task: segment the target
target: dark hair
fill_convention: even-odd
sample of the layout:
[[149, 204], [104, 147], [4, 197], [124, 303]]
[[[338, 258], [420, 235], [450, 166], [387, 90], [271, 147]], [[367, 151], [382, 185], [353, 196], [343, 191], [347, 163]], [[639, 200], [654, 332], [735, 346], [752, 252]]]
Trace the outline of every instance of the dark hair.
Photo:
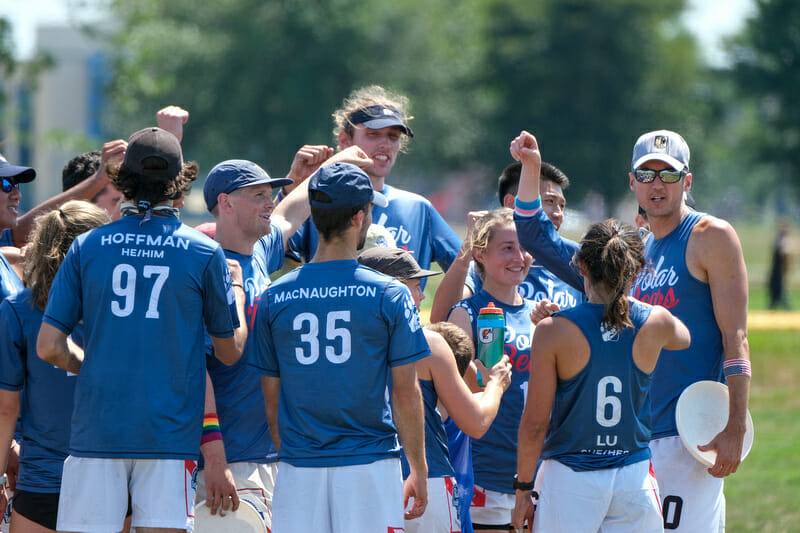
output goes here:
[[[507, 166], [502, 172], [498, 179], [498, 198], [501, 206], [504, 205], [503, 201], [507, 194], [517, 195], [521, 172], [522, 163], [515, 161]], [[543, 180], [550, 181], [561, 187], [563, 190], [568, 188], [570, 183], [566, 174], [557, 167], [547, 162], [542, 162], [540, 178]]]
[[447, 343], [454, 354], [459, 373], [463, 377], [468, 369], [470, 361], [474, 360], [475, 354], [474, 343], [468, 334], [460, 327], [449, 322], [437, 322], [425, 326], [425, 328], [441, 335]]
[[[344, 208], [328, 209], [311, 206], [311, 220], [321, 237], [327, 241], [339, 236], [343, 234], [350, 226], [353, 216], [360, 211], [367, 209], [370, 204], [368, 203], [363, 205], [349, 208]], [[323, 192], [314, 190], [309, 190], [309, 197], [316, 201], [330, 201], [330, 197]]]
[[135, 203], [144, 200], [154, 205], [170, 199], [176, 198], [196, 180], [199, 168], [196, 162], [186, 162], [179, 175], [173, 178], [167, 178], [155, 176], [148, 176], [129, 171], [120, 165], [107, 166], [106, 171], [112, 183], [123, 195], [126, 199]]
[[602, 320], [609, 328], [620, 329], [632, 325], [629, 316], [628, 293], [639, 272], [645, 266], [644, 246], [638, 231], [613, 219], [609, 219], [601, 223], [592, 224], [581, 241], [580, 248], [575, 257], [584, 264], [588, 275], [592, 282], [603, 286], [612, 293], [613, 300], [605, 306]]
[[101, 151], [92, 151], [80, 154], [72, 158], [62, 169], [62, 191], [66, 191], [96, 173], [100, 166], [101, 158]]

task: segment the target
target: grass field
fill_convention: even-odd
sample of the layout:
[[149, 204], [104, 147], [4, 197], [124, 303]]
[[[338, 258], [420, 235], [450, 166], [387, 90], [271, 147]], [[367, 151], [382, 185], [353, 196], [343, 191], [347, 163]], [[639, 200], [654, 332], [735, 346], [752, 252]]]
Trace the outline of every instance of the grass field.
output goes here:
[[[750, 408], [755, 428], [755, 438], [752, 450], [737, 472], [726, 479], [727, 515], [727, 532], [732, 533], [769, 533], [800, 532], [800, 257], [795, 258], [789, 282], [793, 311], [766, 311], [768, 300], [766, 286], [770, 249], [774, 236], [774, 227], [762, 224], [736, 223], [736, 228], [742, 242], [750, 287], [749, 300], [748, 332], [753, 374], [751, 385]], [[441, 275], [429, 279], [422, 315], [425, 323]]]

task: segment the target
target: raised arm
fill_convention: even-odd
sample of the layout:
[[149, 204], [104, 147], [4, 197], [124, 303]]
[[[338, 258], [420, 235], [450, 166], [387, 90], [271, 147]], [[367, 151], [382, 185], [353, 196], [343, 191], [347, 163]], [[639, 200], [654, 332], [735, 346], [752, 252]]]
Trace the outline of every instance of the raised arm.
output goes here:
[[183, 127], [187, 122], [189, 118], [189, 112], [181, 107], [170, 105], [159, 110], [156, 114], [157, 123], [158, 127], [171, 133], [181, 142], [183, 135]]
[[121, 161], [127, 148], [127, 141], [120, 139], [103, 144], [100, 166], [95, 174], [65, 191], [39, 204], [21, 216], [17, 218], [16, 224], [12, 229], [12, 235], [15, 246], [22, 248], [27, 242], [28, 237], [33, 228], [34, 222], [37, 217], [58, 208], [64, 203], [70, 200], [84, 200], [89, 201], [102, 191], [110, 182], [105, 170], [106, 164]]
[[[293, 189], [276, 207], [272, 215], [272, 221], [280, 227], [283, 235], [284, 249], [289, 252], [289, 240], [310, 215], [310, 206], [308, 200], [308, 180], [304, 178], [302, 182]], [[297, 152], [292, 168], [303, 167], [302, 173], [299, 169], [294, 172], [302, 174], [312, 168], [311, 174], [321, 166], [338, 162], [344, 162], [353, 164], [362, 168], [372, 164], [372, 161], [363, 150], [356, 146], [350, 147], [329, 157], [331, 149], [325, 146], [314, 146], [306, 145]]]
[[576, 268], [570, 263], [578, 247], [576, 243], [560, 236], [557, 229], [542, 210], [539, 194], [541, 159], [539, 147], [535, 137], [527, 131], [523, 131], [511, 142], [510, 149], [512, 157], [522, 163], [520, 180], [515, 207], [514, 218], [520, 243], [535, 259], [538, 265], [543, 266], [563, 281], [579, 291], [584, 292], [583, 280]]
[[465, 284], [472, 258], [471, 237], [475, 222], [487, 213], [487, 211], [468, 212], [468, 224], [467, 233], [460, 250], [443, 277], [434, 297], [429, 320], [433, 323], [446, 320], [450, 309], [461, 300], [472, 296], [472, 291]]

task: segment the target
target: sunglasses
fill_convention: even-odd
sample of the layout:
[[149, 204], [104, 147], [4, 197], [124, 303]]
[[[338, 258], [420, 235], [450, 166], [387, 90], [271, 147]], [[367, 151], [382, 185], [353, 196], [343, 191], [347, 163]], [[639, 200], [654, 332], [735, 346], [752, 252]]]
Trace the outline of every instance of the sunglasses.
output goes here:
[[637, 181], [641, 183], [650, 183], [654, 181], [657, 176], [660, 177], [661, 181], [666, 184], [671, 184], [677, 182], [686, 175], [685, 169], [681, 171], [669, 170], [663, 170], [659, 171], [649, 170], [634, 170], [634, 176]]
[[2, 178], [2, 191], [5, 193], [10, 193], [12, 189], [16, 188], [17, 189], [19, 188], [19, 184], [11, 181], [5, 178]]

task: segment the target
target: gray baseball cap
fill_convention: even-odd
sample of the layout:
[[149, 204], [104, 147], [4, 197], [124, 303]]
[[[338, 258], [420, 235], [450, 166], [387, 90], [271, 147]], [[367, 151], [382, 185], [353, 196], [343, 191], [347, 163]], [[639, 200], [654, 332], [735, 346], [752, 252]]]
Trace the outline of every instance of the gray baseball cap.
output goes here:
[[634, 146], [632, 160], [632, 170], [635, 170], [648, 161], [657, 160], [665, 162], [678, 171], [688, 170], [690, 157], [690, 151], [688, 145], [681, 135], [675, 132], [667, 130], [658, 130], [641, 135]]

